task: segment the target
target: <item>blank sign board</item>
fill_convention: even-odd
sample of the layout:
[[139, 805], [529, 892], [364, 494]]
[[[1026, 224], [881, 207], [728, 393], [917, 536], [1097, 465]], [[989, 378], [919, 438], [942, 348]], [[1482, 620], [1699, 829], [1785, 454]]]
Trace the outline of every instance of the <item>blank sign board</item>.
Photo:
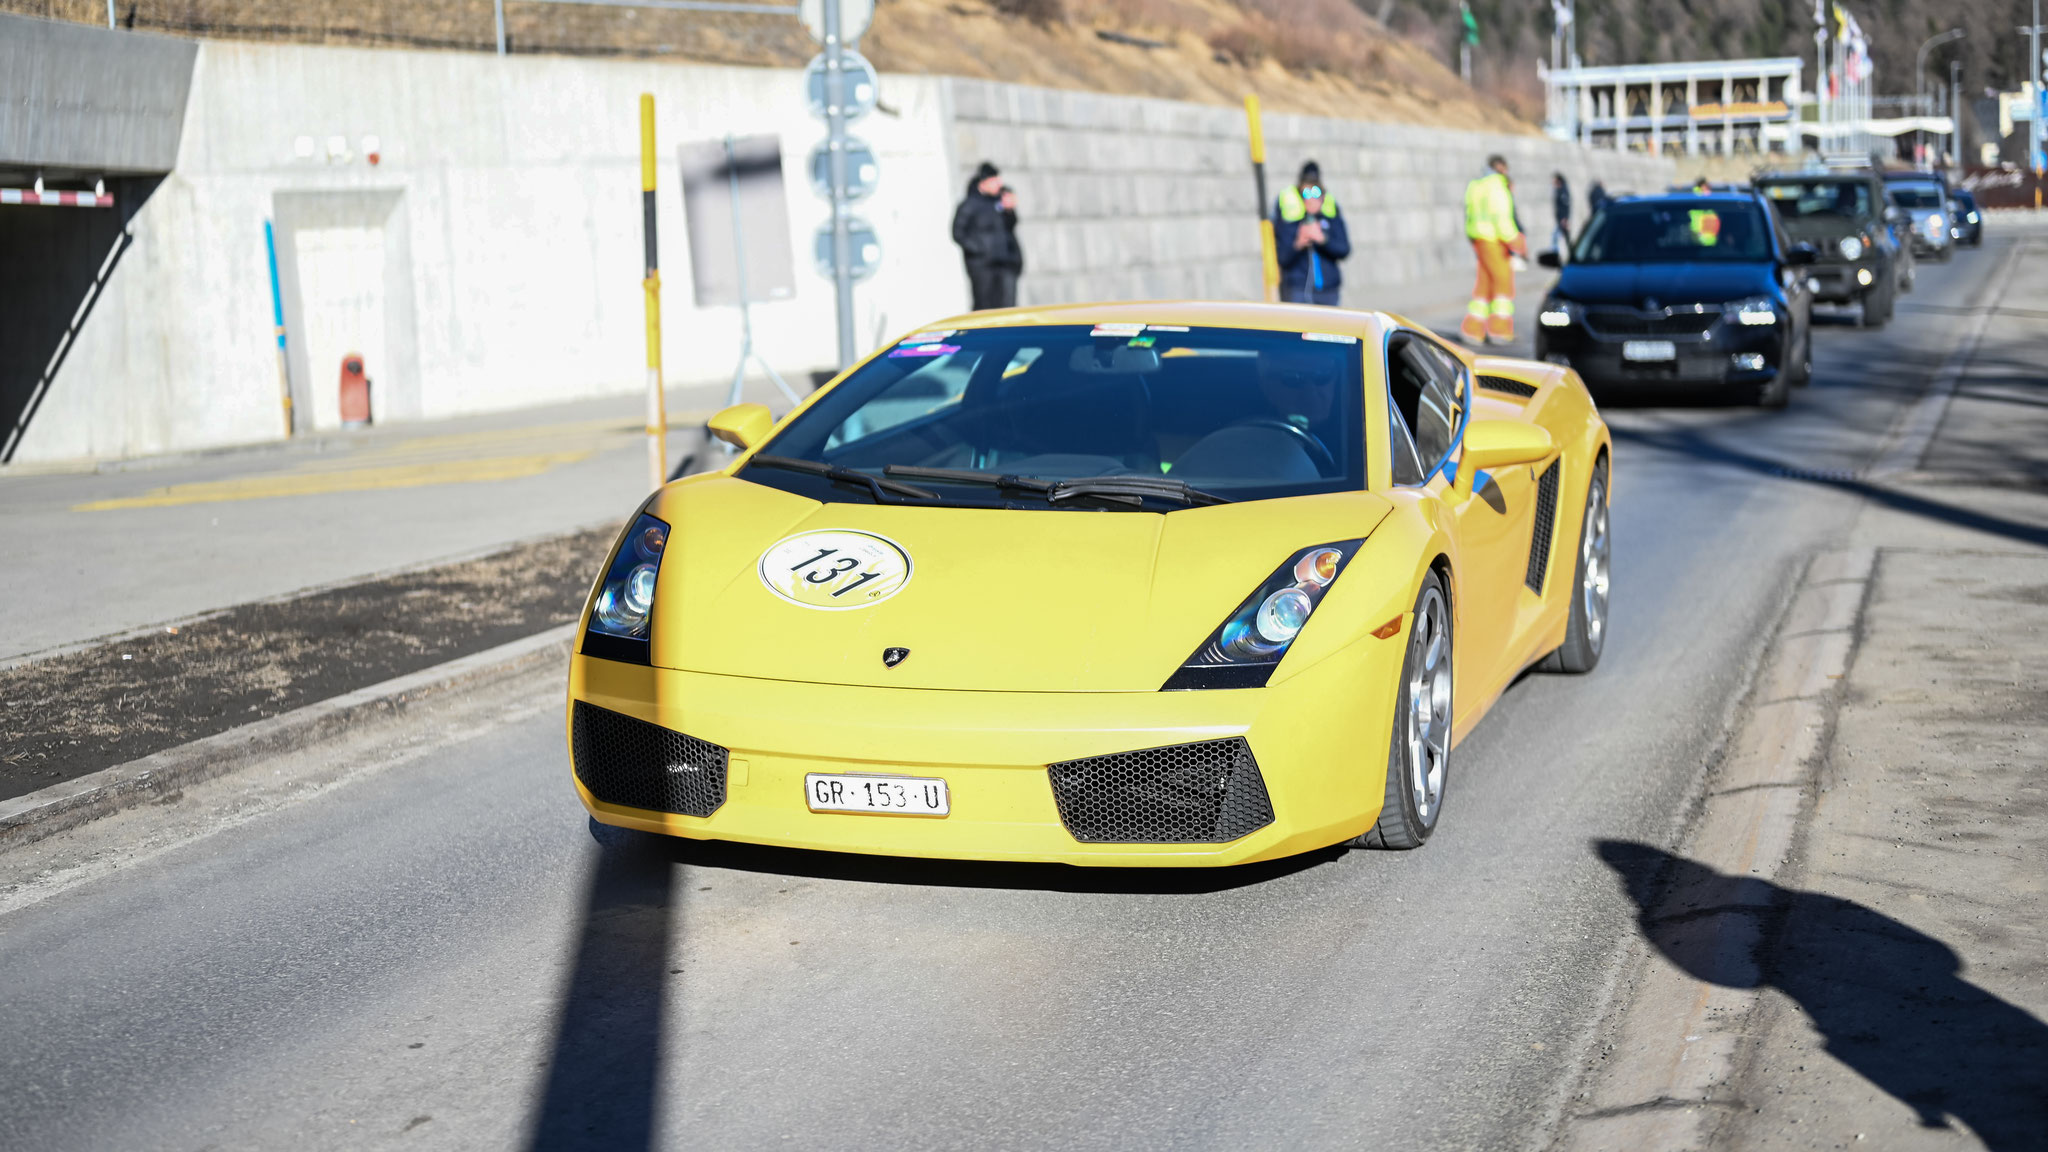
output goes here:
[[729, 163], [727, 139], [720, 139], [681, 145], [679, 152], [696, 306], [735, 306], [740, 303], [742, 278], [749, 303], [793, 298], [795, 279], [779, 138], [773, 135], [731, 138]]

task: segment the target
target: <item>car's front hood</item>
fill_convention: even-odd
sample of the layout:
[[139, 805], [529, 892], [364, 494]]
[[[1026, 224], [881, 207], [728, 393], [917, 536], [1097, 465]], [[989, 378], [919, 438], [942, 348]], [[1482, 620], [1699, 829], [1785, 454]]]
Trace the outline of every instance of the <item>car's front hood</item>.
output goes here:
[[1659, 308], [1678, 305], [1727, 303], [1768, 292], [1773, 284], [1772, 266], [1762, 263], [1689, 262], [1636, 264], [1571, 264], [1562, 271], [1555, 293], [1561, 299], [1583, 304], [1612, 305], [1647, 308], [1652, 299]]
[[[660, 667], [785, 680], [911, 688], [1014, 691], [1155, 691], [1217, 625], [1292, 552], [1309, 545], [1366, 536], [1391, 509], [1382, 497], [1352, 493], [1186, 509], [1168, 514], [915, 507], [814, 501], [751, 482], [721, 477], [671, 486], [648, 510], [673, 526], [661, 568], [653, 620], [652, 661]], [[788, 573], [762, 572], [764, 554], [793, 535], [818, 531], [865, 532], [894, 543], [909, 559], [909, 577], [895, 593], [863, 606], [830, 610], [806, 606], [770, 590], [768, 578], [790, 580]], [[805, 542], [777, 558], [802, 560], [819, 550]], [[892, 647], [909, 650], [892, 668], [883, 657]]]

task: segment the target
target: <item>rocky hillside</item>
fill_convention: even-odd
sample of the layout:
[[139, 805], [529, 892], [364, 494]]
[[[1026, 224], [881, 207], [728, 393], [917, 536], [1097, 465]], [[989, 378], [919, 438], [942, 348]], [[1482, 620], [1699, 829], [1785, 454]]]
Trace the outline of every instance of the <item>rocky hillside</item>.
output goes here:
[[[1534, 125], [1462, 84], [1427, 37], [1393, 35], [1356, 0], [879, 0], [875, 24], [860, 47], [882, 70], [962, 75], [1041, 85], [1234, 104], [1255, 91], [1270, 109], [1376, 120], [1525, 132]], [[494, 50], [493, 0], [117, 0], [118, 21], [135, 29], [206, 37], [485, 51]], [[799, 23], [789, 16], [695, 13], [504, 0], [512, 52], [644, 56], [758, 65], [799, 66], [817, 50]], [[92, 23], [106, 21], [105, 0], [0, 0], [0, 10]]]

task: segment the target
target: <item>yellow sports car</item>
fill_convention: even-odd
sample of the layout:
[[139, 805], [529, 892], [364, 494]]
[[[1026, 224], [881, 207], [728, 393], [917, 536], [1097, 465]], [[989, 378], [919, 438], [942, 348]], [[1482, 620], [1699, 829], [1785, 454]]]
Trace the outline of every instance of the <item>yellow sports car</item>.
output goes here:
[[1231, 865], [1337, 844], [1415, 848], [1440, 822], [1454, 746], [1526, 666], [1586, 672], [1602, 652], [1608, 597], [1609, 432], [1576, 374], [1561, 366], [1469, 355], [1396, 315], [1298, 306], [1150, 303], [1015, 309], [946, 320], [875, 353], [777, 423], [757, 404], [721, 411], [711, 430], [740, 451], [727, 468], [665, 485], [634, 515], [589, 596], [570, 673], [567, 725], [576, 788], [596, 821], [670, 835], [861, 853], [1098, 865]]

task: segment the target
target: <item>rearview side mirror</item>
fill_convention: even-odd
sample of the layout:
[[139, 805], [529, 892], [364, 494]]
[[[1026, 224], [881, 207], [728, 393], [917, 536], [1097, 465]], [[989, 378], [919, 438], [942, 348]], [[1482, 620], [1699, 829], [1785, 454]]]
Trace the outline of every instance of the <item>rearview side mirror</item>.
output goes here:
[[1538, 253], [1537, 262], [1540, 266], [1547, 268], [1560, 268], [1562, 264], [1560, 253], [1554, 250]]
[[1811, 242], [1795, 242], [1786, 252], [1786, 264], [1794, 266], [1810, 265], [1818, 259], [1819, 253], [1817, 248]]
[[772, 414], [766, 406], [756, 403], [744, 403], [726, 408], [715, 414], [708, 423], [708, 428], [713, 436], [743, 451], [749, 450], [764, 441], [775, 423]]
[[1504, 420], [1475, 420], [1465, 430], [1463, 449], [1453, 487], [1460, 496], [1471, 496], [1476, 472], [1482, 470], [1522, 464], [1533, 464], [1549, 458], [1556, 453], [1556, 443], [1548, 430], [1536, 425]]

